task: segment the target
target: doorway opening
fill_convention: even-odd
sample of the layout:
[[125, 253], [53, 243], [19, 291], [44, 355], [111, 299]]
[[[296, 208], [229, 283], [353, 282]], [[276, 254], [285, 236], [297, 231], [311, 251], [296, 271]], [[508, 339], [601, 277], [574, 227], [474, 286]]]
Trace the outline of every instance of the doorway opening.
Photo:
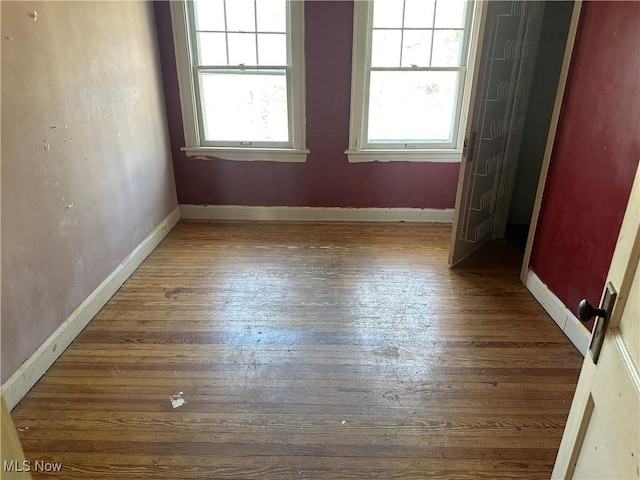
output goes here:
[[528, 108], [515, 176], [505, 235], [505, 239], [523, 249], [525, 248], [533, 212], [535, 198], [543, 160], [560, 75], [573, 7], [573, 1], [547, 1], [545, 7]]
[[568, 1], [529, 2], [524, 1], [489, 2], [485, 5], [478, 25], [480, 46], [474, 74], [474, 83], [468, 123], [466, 130], [467, 145], [460, 171], [450, 255], [450, 264], [456, 264], [492, 239], [505, 239], [524, 249], [535, 206], [537, 189], [541, 175], [552, 118], [557, 109], [556, 98], [563, 69], [566, 65], [565, 53], [573, 18], [574, 2]]

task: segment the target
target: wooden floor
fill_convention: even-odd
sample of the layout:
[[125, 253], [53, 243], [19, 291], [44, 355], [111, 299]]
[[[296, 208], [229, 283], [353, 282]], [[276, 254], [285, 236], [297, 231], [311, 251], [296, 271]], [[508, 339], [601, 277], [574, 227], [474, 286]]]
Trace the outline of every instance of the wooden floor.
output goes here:
[[[60, 479], [412, 479], [435, 478], [470, 479], [549, 478], [581, 365], [581, 356], [519, 282], [520, 251], [499, 241], [461, 268], [451, 270], [446, 265], [450, 228], [444, 226], [355, 224], [180, 223], [152, 254], [13, 412], [27, 459], [64, 463]], [[187, 403], [173, 409], [169, 396], [181, 393]], [[53, 478], [51, 474], [34, 474], [34, 478]]]

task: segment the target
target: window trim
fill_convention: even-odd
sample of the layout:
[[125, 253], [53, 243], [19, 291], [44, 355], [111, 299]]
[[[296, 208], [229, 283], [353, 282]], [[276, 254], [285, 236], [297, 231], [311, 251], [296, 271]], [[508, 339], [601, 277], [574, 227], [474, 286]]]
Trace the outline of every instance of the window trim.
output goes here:
[[461, 163], [462, 158], [465, 128], [468, 116], [472, 85], [474, 62], [477, 52], [479, 32], [477, 17], [480, 1], [469, 1], [465, 26], [465, 50], [461, 53], [467, 66], [447, 68], [446, 71], [455, 70], [460, 71], [460, 83], [462, 87], [458, 93], [454, 122], [459, 122], [451, 148], [443, 148], [442, 144], [434, 144], [434, 148], [394, 148], [392, 144], [363, 145], [366, 135], [365, 129], [367, 124], [365, 116], [368, 112], [367, 106], [369, 94], [368, 70], [367, 65], [371, 56], [373, 9], [373, 1], [355, 1], [354, 6], [354, 14], [352, 80], [350, 111], [349, 149], [345, 151], [351, 163], [378, 161], [443, 162]]
[[309, 151], [306, 147], [305, 84], [304, 31], [304, 2], [287, 0], [287, 20], [288, 24], [287, 47], [291, 73], [287, 77], [287, 95], [289, 114], [288, 122], [290, 141], [284, 146], [280, 143], [258, 143], [254, 146], [241, 146], [225, 145], [218, 142], [205, 142], [201, 133], [202, 121], [199, 117], [199, 99], [198, 82], [195, 76], [200, 68], [193, 61], [195, 51], [193, 45], [196, 40], [190, 31], [194, 19], [190, 15], [186, 0], [169, 2], [170, 7], [176, 63], [185, 141], [186, 145], [180, 149], [190, 156], [197, 156], [201, 158], [214, 157], [228, 160], [253, 161], [305, 162]]

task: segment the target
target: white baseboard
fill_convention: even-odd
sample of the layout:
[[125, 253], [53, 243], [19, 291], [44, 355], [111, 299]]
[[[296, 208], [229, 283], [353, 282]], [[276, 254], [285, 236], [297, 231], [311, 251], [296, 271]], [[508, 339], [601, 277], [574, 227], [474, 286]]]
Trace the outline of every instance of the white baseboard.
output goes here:
[[533, 271], [529, 270], [525, 284], [531, 293], [580, 352], [585, 356], [589, 345], [591, 334], [581, 323], [577, 318]]
[[330, 207], [289, 207], [277, 206], [271, 207], [224, 205], [196, 205], [180, 204], [181, 219], [235, 220], [270, 221], [328, 221], [361, 222], [414, 222], [437, 223], [453, 223], [453, 209], [387, 208], [352, 208]]
[[585, 356], [587, 353], [591, 338], [591, 334], [584, 326], [575, 315], [569, 312], [564, 332], [580, 352]]
[[157, 246], [175, 225], [180, 218], [180, 210], [177, 206], [123, 261], [82, 303], [56, 330], [13, 374], [2, 386], [2, 394], [10, 410], [14, 407], [53, 364], [64, 351], [145, 259]]
[[563, 303], [559, 300], [557, 296], [550, 291], [547, 285], [543, 283], [537, 275], [533, 271], [529, 270], [525, 284], [531, 293], [560, 328], [564, 332], [567, 322], [567, 316], [569, 312]]

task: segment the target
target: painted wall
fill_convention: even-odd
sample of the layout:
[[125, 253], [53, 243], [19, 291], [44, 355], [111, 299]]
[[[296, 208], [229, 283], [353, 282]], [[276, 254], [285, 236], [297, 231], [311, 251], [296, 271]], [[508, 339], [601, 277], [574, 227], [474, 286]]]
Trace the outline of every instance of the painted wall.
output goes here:
[[344, 153], [348, 146], [353, 8], [353, 1], [305, 1], [307, 147], [312, 151], [305, 164], [187, 159], [180, 149], [184, 144], [184, 139], [168, 2], [156, 2], [155, 7], [176, 182], [179, 202], [185, 204], [285, 206], [402, 207], [454, 208], [459, 168], [458, 163], [410, 163], [406, 162], [349, 164]]
[[533, 248], [531, 264], [534, 271], [573, 312], [583, 297], [595, 304], [599, 302], [640, 156], [640, 2], [617, 2], [585, 2], [568, 80], [562, 111]]
[[573, 6], [573, 1], [546, 1], [539, 44], [523, 136], [519, 154], [519, 158], [508, 218], [509, 224], [530, 224], [549, 128], [566, 42]]
[[[2, 76], [1, 93], [2, 115], [1, 225], [2, 229], [1, 266], [2, 281], [1, 354], [3, 382], [26, 360], [177, 204], [175, 193], [152, 7], [145, 2], [5, 2], [1, 3], [2, 31]], [[37, 10], [37, 22], [31, 15]]]

